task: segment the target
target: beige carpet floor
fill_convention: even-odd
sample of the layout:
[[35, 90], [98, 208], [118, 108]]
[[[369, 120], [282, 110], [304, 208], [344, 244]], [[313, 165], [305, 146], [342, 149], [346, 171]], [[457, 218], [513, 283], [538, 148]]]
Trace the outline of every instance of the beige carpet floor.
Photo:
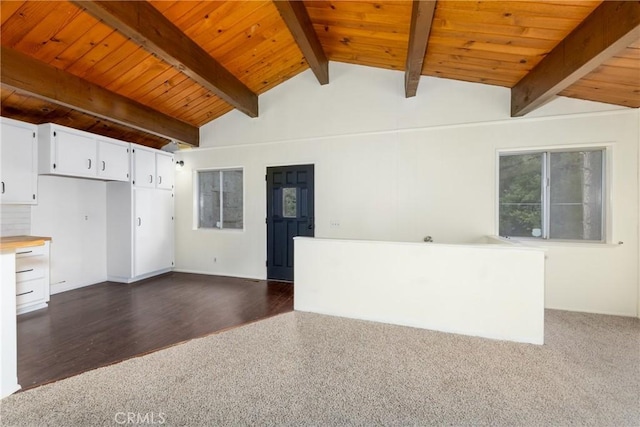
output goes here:
[[640, 319], [556, 311], [546, 311], [546, 345], [540, 346], [505, 342], [305, 313], [288, 313], [250, 325], [200, 339], [11, 396], [0, 402], [0, 425], [59, 426], [122, 425], [138, 424], [199, 426], [222, 425], [496, 425], [514, 426], [563, 425], [640, 426]]

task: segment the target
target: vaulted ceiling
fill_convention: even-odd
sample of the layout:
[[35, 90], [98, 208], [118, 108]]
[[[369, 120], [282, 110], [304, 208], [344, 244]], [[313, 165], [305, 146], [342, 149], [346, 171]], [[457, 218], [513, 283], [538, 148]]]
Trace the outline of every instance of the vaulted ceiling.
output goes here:
[[421, 75], [483, 83], [511, 88], [512, 116], [525, 114], [557, 95], [585, 99], [636, 108], [640, 107], [640, 2], [551, 0], [537, 1], [299, 1], [1, 1], [0, 5], [2, 58], [0, 102], [2, 115], [34, 123], [52, 122], [154, 147], [161, 147], [172, 139], [198, 146], [198, 128], [235, 108], [252, 117], [259, 115], [258, 96], [310, 67], [321, 84], [330, 84], [328, 60], [405, 71], [405, 96], [415, 96]]

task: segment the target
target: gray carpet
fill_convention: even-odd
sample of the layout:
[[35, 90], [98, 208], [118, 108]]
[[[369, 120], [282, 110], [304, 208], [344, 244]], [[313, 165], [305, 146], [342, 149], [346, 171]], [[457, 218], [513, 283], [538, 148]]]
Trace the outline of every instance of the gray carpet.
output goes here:
[[288, 313], [247, 326], [200, 339], [8, 397], [1, 402], [0, 422], [3, 426], [26, 425], [80, 426], [137, 424], [192, 425], [572, 425], [625, 426], [640, 425], [640, 319], [556, 311], [546, 311], [546, 344], [540, 347], [304, 313]]

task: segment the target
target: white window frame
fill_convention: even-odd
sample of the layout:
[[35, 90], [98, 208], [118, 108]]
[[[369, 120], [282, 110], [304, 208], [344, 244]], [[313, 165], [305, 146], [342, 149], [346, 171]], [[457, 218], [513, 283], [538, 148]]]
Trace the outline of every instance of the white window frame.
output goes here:
[[[598, 144], [543, 146], [534, 148], [496, 149], [495, 178], [495, 235], [500, 237], [500, 157], [506, 155], [543, 154], [543, 174], [545, 178], [542, 183], [542, 201], [543, 215], [542, 234], [540, 238], [524, 236], [506, 236], [511, 239], [543, 244], [550, 243], [576, 243], [582, 245], [594, 244], [599, 245], [609, 243], [611, 238], [610, 210], [611, 186], [611, 176], [613, 152], [611, 144]], [[560, 153], [576, 151], [598, 151], [602, 151], [602, 205], [602, 235], [600, 240], [564, 239], [549, 238], [550, 210], [550, 187], [548, 161], [550, 153]]]
[[[193, 170], [193, 175], [192, 179], [193, 185], [193, 225], [192, 229], [205, 232], [219, 232], [240, 233], [244, 233], [245, 229], [246, 213], [246, 197], [245, 172], [244, 167], [240, 166], [235, 167], [211, 168], [197, 169]], [[224, 220], [223, 213], [224, 209], [223, 204], [223, 194], [224, 192], [222, 176], [220, 176], [221, 181], [220, 182], [221, 189], [220, 194], [220, 218], [221, 227], [200, 227], [200, 205], [199, 182], [199, 172], [224, 172], [226, 171], [241, 171], [243, 180], [242, 185], [242, 210], [243, 228], [224, 228]]]

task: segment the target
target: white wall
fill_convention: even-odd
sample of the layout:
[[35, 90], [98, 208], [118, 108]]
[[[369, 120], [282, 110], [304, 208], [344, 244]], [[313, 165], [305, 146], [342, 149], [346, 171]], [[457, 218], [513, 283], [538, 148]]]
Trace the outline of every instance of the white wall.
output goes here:
[[447, 245], [435, 243], [407, 243], [297, 237], [295, 241], [295, 285], [294, 306], [295, 310], [402, 325], [489, 338], [537, 344], [544, 344], [544, 250], [506, 245]]
[[106, 183], [102, 181], [42, 175], [38, 177], [38, 204], [33, 206], [31, 212], [31, 234], [52, 237], [50, 265], [51, 293], [56, 293], [101, 282], [106, 280]]
[[[315, 163], [316, 237], [404, 241], [420, 241], [427, 234], [437, 242], [457, 243], [476, 241], [483, 235], [496, 234], [496, 150], [602, 144], [611, 147], [610, 242], [624, 241], [624, 245], [576, 245], [548, 244], [546, 307], [627, 315], [638, 315], [639, 236], [638, 111], [560, 97], [523, 119], [509, 119], [509, 90], [499, 87], [423, 77], [416, 98], [404, 99], [403, 73], [344, 64], [330, 63], [331, 84], [320, 87], [309, 70], [260, 96], [260, 118], [252, 119], [234, 111], [201, 128], [201, 149], [180, 152], [176, 157], [185, 161], [185, 169], [176, 175], [176, 261], [178, 270], [259, 278], [265, 278], [266, 239], [265, 216], [266, 194], [264, 176], [267, 166]], [[245, 231], [193, 231], [192, 170], [202, 168], [243, 166], [245, 175]], [[330, 221], [340, 222], [340, 227], [330, 227]]]
[[6, 236], [31, 235], [31, 205], [12, 205], [4, 204], [0, 206], [0, 236], [4, 237]]

